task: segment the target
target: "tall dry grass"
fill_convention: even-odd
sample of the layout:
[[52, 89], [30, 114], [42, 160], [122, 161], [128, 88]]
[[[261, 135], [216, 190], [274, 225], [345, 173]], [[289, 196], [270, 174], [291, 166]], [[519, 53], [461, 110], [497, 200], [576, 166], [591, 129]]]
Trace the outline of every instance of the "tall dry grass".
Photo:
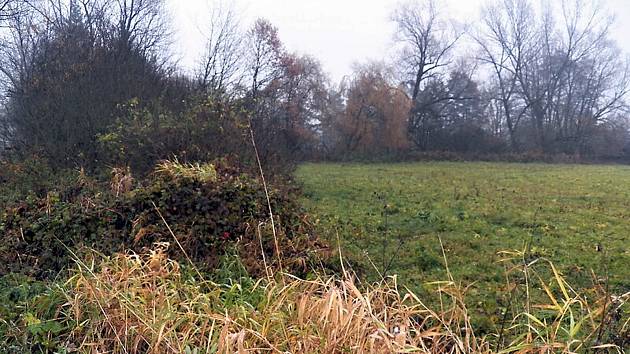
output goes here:
[[[67, 302], [60, 313], [78, 324], [67, 340], [80, 351], [88, 353], [393, 353], [530, 353], [624, 352], [620, 346], [596, 341], [602, 317], [628, 301], [628, 296], [608, 299], [598, 298], [592, 303], [572, 289], [555, 269], [552, 281], [537, 283], [537, 273], [530, 264], [527, 271], [532, 291], [538, 285], [548, 294], [549, 302], [545, 304], [522, 304], [525, 309], [508, 320], [501, 333], [480, 337], [476, 335], [464, 302], [465, 290], [452, 280], [438, 283], [442, 306], [434, 310], [407, 289], [400, 289], [395, 276], [373, 285], [359, 284], [350, 276], [302, 280], [286, 274], [277, 274], [269, 279], [247, 283], [237, 280], [227, 284], [218, 284], [201, 279], [165, 256], [165, 245], [161, 245], [146, 255], [122, 254], [100, 262], [80, 262], [66, 289]], [[627, 330], [627, 321], [618, 327]]]
[[[455, 306], [449, 311], [438, 313], [427, 308], [412, 294], [402, 295], [394, 277], [362, 290], [351, 277], [304, 280], [285, 275], [281, 282], [276, 276], [271, 281], [259, 282], [243, 293], [238, 283], [228, 287], [208, 282], [184, 279], [179, 264], [166, 258], [163, 246], [145, 255], [128, 254], [115, 256], [101, 264], [80, 262], [76, 274], [71, 278], [64, 313], [80, 324], [71, 335], [70, 341], [86, 352], [135, 353], [170, 353], [215, 352], [219, 353], [270, 352], [315, 353], [390, 353], [399, 352], [456, 353], [489, 352], [488, 345], [474, 336], [462, 308]], [[240, 295], [239, 301], [226, 301], [236, 289]]]

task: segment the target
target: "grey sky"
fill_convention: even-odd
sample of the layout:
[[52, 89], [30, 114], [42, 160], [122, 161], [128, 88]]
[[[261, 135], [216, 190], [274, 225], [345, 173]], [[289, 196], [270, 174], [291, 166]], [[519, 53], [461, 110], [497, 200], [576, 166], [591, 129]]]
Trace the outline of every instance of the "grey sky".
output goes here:
[[[389, 14], [400, 0], [230, 0], [227, 4], [232, 4], [239, 13], [244, 26], [248, 27], [255, 18], [263, 17], [268, 19], [279, 29], [280, 37], [289, 51], [310, 54], [318, 58], [333, 80], [337, 81], [350, 72], [353, 63], [373, 59], [377, 60], [389, 58], [393, 32], [393, 27], [389, 20]], [[181, 59], [181, 64], [187, 68], [192, 68], [202, 52], [204, 40], [200, 31], [207, 21], [212, 3], [219, 0], [168, 0], [176, 29], [177, 54]], [[614, 37], [623, 50], [630, 54], [630, 0], [603, 0], [607, 7], [616, 16], [616, 24], [613, 33]], [[448, 13], [461, 22], [473, 23], [479, 16], [479, 7], [487, 0], [439, 0], [443, 1]]]

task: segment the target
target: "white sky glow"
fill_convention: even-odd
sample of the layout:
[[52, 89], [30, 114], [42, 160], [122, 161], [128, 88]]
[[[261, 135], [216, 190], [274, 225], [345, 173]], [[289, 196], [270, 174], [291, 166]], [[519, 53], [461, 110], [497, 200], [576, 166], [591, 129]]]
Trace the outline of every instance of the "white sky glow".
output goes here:
[[[278, 28], [281, 39], [289, 51], [313, 55], [321, 61], [324, 69], [334, 81], [338, 81], [345, 75], [350, 74], [354, 63], [369, 60], [386, 60], [391, 58], [392, 39], [394, 28], [389, 18], [399, 0], [233, 0], [222, 2], [234, 7], [241, 19], [242, 25], [245, 29], [258, 17], [269, 19]], [[175, 30], [176, 57], [180, 58], [180, 64], [187, 69], [193, 68], [201, 56], [205, 42], [202, 30], [207, 23], [212, 6], [216, 6], [220, 0], [168, 0]], [[613, 36], [624, 51], [630, 54], [630, 0], [603, 0], [604, 4], [616, 18]], [[448, 15], [461, 22], [473, 24], [479, 17], [479, 9], [486, 0], [439, 0]]]

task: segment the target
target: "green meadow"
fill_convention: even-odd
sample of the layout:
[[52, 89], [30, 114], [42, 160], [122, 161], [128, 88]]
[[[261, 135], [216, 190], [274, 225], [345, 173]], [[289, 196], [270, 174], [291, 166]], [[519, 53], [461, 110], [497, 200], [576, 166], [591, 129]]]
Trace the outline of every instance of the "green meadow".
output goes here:
[[423, 295], [429, 294], [439, 281], [452, 279], [468, 288], [467, 299], [475, 302], [480, 311], [495, 312], [500, 292], [504, 295], [507, 285], [506, 276], [509, 266], [521, 262], [533, 266], [539, 263], [551, 261], [568, 283], [578, 288], [604, 282], [614, 291], [627, 292], [630, 288], [630, 167], [607, 165], [556, 165], [536, 164], [430, 162], [426, 163], [376, 164], [348, 164], [318, 163], [302, 165], [297, 172], [297, 177], [304, 189], [304, 202], [331, 243], [336, 246], [339, 240], [348, 263], [370, 280], [377, 280], [383, 275], [397, 274], [400, 283]]

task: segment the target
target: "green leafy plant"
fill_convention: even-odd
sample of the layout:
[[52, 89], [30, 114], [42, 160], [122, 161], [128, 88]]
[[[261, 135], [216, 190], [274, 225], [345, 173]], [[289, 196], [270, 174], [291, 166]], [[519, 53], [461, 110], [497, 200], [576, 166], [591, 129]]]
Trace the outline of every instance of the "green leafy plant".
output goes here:
[[295, 260], [286, 264], [296, 272], [300, 269], [307, 271], [306, 263], [313, 254], [312, 249], [326, 249], [313, 232], [308, 219], [297, 202], [296, 194], [289, 188], [271, 189], [270, 202], [277, 219], [282, 220], [275, 237], [269, 227], [269, 216], [266, 195], [260, 182], [243, 171], [224, 160], [218, 160], [211, 164], [182, 164], [178, 162], [161, 162], [148, 179], [137, 181], [135, 188], [112, 191], [86, 188], [79, 184], [71, 197], [61, 198], [59, 193], [50, 193], [45, 197], [10, 205], [0, 216], [0, 223], [4, 230], [0, 247], [0, 275], [16, 270], [41, 278], [53, 277], [72, 263], [68, 249], [79, 251], [86, 246], [107, 254], [128, 249], [139, 251], [158, 242], [173, 242], [176, 237], [183, 247], [169, 250], [170, 255], [179, 261], [189, 257], [204, 269], [211, 270], [218, 266], [220, 259], [229, 245], [238, 244], [245, 266], [256, 274], [265, 274], [265, 266], [259, 262], [260, 256], [264, 251], [271, 267], [278, 259], [275, 242], [278, 238], [284, 258]]

